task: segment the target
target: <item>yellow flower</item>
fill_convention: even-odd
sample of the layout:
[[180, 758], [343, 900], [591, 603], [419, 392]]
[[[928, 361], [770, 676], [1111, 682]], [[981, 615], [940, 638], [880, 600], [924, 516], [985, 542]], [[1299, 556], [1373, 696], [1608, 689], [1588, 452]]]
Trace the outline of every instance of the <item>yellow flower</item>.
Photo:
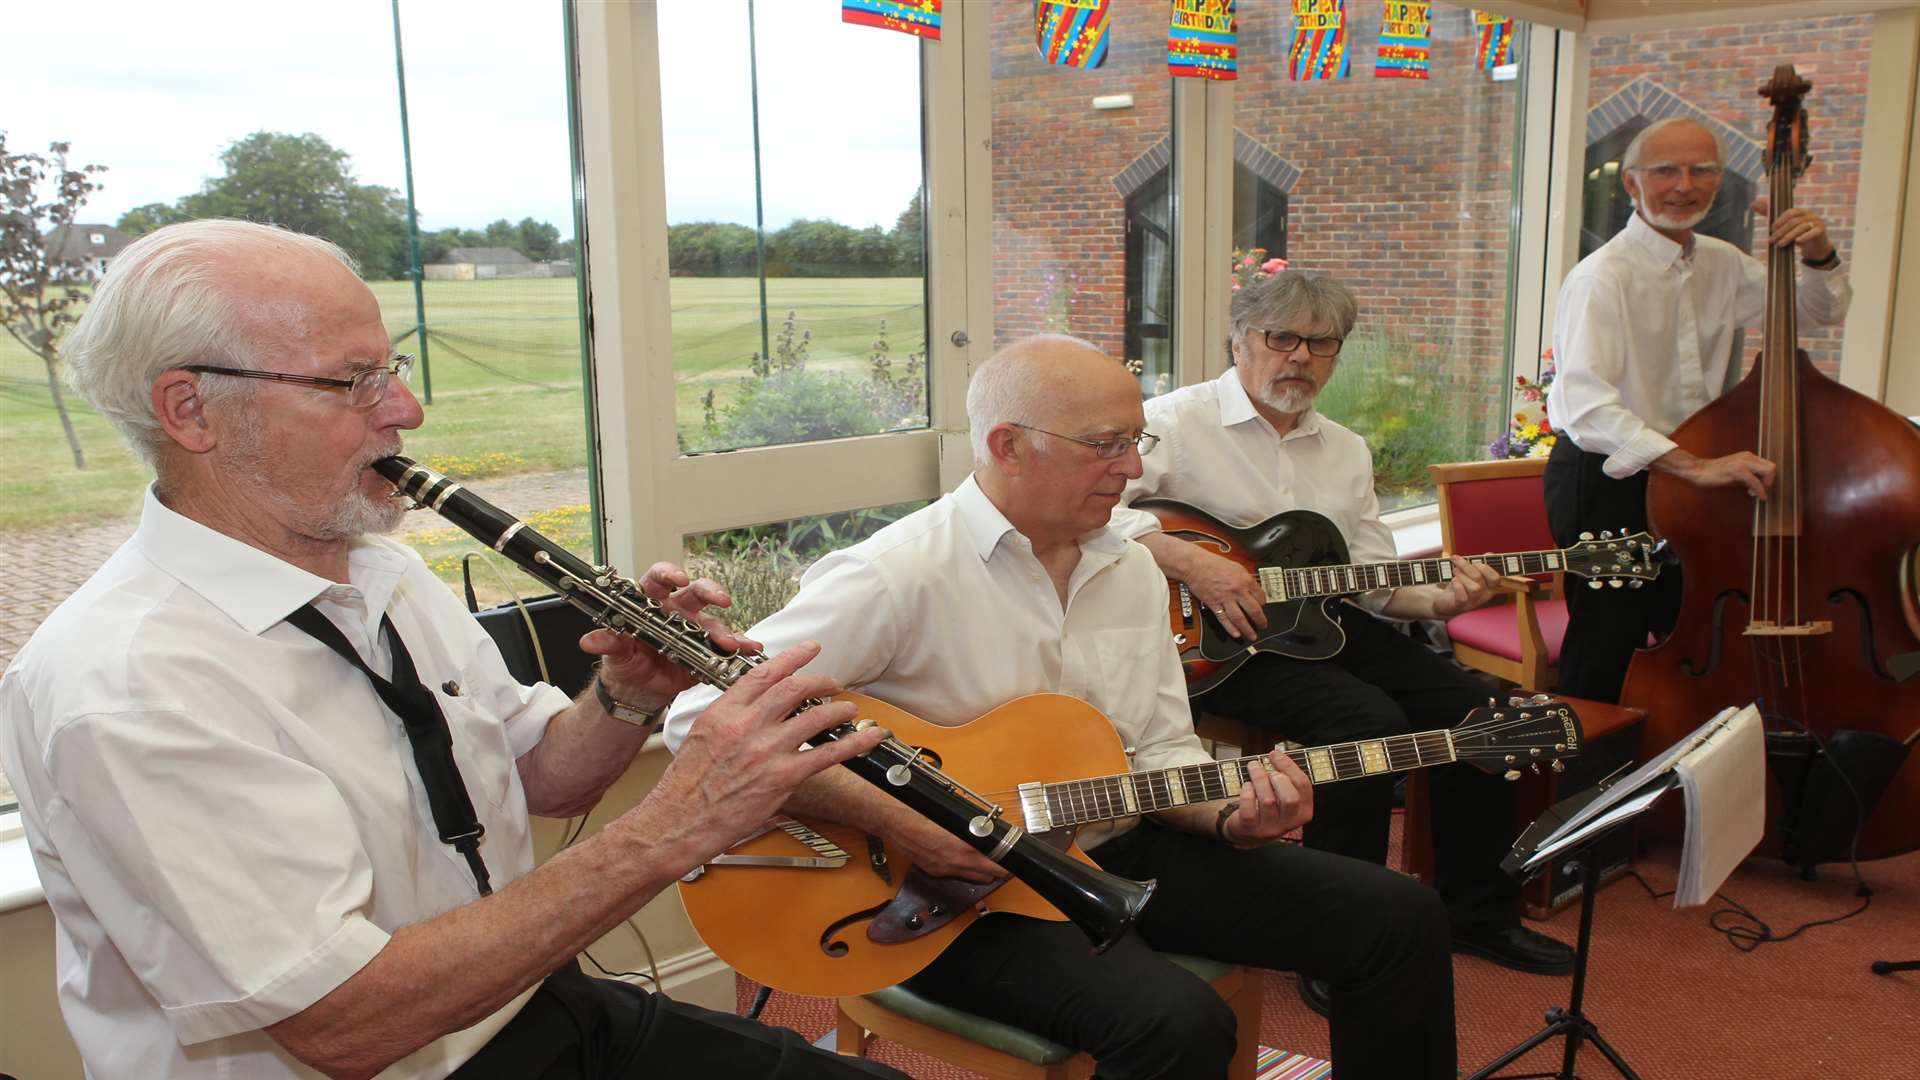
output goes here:
[[1520, 431], [1521, 437], [1528, 440], [1532, 440], [1538, 438], [1540, 434], [1540, 429], [1538, 424], [1529, 422], [1522, 427]]

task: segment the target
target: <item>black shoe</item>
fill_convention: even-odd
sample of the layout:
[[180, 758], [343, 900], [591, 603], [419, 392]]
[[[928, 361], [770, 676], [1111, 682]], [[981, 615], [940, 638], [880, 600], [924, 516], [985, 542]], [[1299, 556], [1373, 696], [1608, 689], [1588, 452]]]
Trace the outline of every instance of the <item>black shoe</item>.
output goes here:
[[1452, 951], [1482, 957], [1498, 965], [1523, 972], [1541, 974], [1566, 974], [1573, 970], [1574, 952], [1568, 945], [1520, 925], [1488, 931], [1456, 931], [1452, 939]]
[[1331, 991], [1330, 984], [1326, 979], [1313, 978], [1302, 975], [1299, 978], [1299, 988], [1302, 999], [1311, 1010], [1323, 1017], [1329, 1017], [1331, 1006]]

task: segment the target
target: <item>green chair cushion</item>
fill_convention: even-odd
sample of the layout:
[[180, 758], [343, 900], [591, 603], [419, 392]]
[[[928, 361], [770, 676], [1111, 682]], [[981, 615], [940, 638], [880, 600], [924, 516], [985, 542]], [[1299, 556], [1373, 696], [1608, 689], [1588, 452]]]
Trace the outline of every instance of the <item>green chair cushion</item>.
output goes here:
[[[1073, 1049], [1019, 1028], [931, 1001], [903, 985], [896, 985], [865, 995], [865, 999], [890, 1011], [1036, 1065], [1052, 1065], [1073, 1056]], [[1231, 969], [1233, 965], [1202, 958], [1166, 953], [1167, 959], [1210, 983]]]

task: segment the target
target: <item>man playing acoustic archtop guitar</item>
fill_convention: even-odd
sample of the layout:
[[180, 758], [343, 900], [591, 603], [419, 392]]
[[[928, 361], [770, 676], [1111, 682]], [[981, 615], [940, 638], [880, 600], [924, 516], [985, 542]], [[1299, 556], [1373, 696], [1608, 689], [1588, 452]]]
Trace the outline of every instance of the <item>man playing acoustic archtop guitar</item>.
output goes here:
[[[1180, 666], [1166, 625], [1166, 584], [1149, 555], [1106, 524], [1151, 446], [1136, 383], [1123, 367], [1083, 341], [1051, 335], [1010, 345], [975, 372], [966, 401], [976, 469], [952, 494], [811, 567], [794, 602], [751, 631], [771, 651], [811, 638], [822, 650], [808, 668], [942, 726], [962, 725], [1017, 697], [1042, 692], [1073, 694], [1106, 714], [1141, 771], [1210, 761], [1192, 730]], [[1312, 975], [1332, 983], [1332, 1056], [1342, 1080], [1428, 1080], [1455, 1076], [1452, 978], [1443, 909], [1431, 892], [1382, 867], [1273, 841], [1311, 816], [1312, 786], [1288, 757], [1274, 753], [1230, 802], [1191, 802], [1080, 834], [1093, 859], [1112, 873], [1159, 883], [1131, 933], [1096, 957], [1076, 926], [1002, 911], [977, 918], [911, 982], [920, 994], [1093, 1053], [1103, 1078], [1221, 1076], [1240, 1039], [1254, 1039], [1205, 982], [1157, 954], [1154, 948]], [[786, 804], [791, 813], [857, 825], [932, 874], [989, 882], [1003, 871], [972, 848], [852, 776], [821, 775]], [[681, 696], [667, 722], [670, 746], [714, 696], [697, 690]], [[780, 921], [781, 896], [766, 896], [768, 926]], [[1007, 754], [1025, 753], [1014, 731]]]
[[[1332, 376], [1358, 313], [1352, 292], [1331, 279], [1288, 270], [1235, 293], [1229, 341], [1234, 366], [1217, 380], [1176, 390], [1146, 403], [1147, 427], [1167, 440], [1168, 452], [1146, 460], [1112, 526], [1148, 547], [1169, 579], [1183, 582], [1226, 631], [1245, 642], [1257, 641], [1267, 629], [1266, 594], [1241, 563], [1165, 533], [1155, 516], [1130, 504], [1155, 497], [1179, 500], [1234, 526], [1252, 526], [1284, 511], [1309, 510], [1325, 517], [1344, 539], [1355, 563], [1392, 560], [1396, 552], [1375, 498], [1371, 456], [1364, 439], [1313, 410], [1314, 399]], [[1497, 572], [1454, 556], [1451, 581], [1367, 592], [1342, 608], [1345, 645], [1330, 659], [1303, 660], [1263, 651], [1203, 697], [1206, 708], [1308, 744], [1381, 737], [1454, 724], [1488, 697], [1482, 685], [1438, 655], [1391, 629], [1382, 619], [1443, 619], [1488, 602]], [[1514, 835], [1512, 788], [1472, 769], [1448, 765], [1432, 772], [1438, 888], [1451, 919], [1454, 947], [1523, 971], [1554, 973], [1571, 970], [1571, 949], [1519, 925], [1519, 886], [1497, 868]], [[1307, 846], [1380, 864], [1387, 854], [1393, 778], [1383, 775], [1333, 786], [1320, 794], [1315, 819], [1304, 829]], [[1301, 986], [1309, 1004], [1324, 1011], [1328, 987], [1309, 978]]]

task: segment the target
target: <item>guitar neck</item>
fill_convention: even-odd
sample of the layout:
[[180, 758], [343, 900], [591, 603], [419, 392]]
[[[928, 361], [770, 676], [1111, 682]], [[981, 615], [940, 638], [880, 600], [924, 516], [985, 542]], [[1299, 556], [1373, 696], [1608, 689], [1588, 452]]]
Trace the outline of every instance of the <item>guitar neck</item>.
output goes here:
[[[1452, 561], [1442, 558], [1297, 568], [1262, 567], [1256, 572], [1269, 603], [1306, 598], [1354, 594], [1380, 589], [1426, 584], [1444, 584], [1454, 577]], [[1539, 551], [1483, 554], [1465, 557], [1471, 562], [1490, 565], [1505, 575], [1530, 575], [1560, 572], [1568, 569], [1563, 549]]]
[[[1249, 757], [1057, 783], [1020, 785], [1019, 796], [1030, 830], [1039, 831], [1038, 824], [1046, 821], [1048, 828], [1067, 827], [1236, 797], [1263, 755]], [[1440, 729], [1405, 735], [1284, 751], [1315, 785], [1448, 763], [1457, 759], [1450, 731]]]

